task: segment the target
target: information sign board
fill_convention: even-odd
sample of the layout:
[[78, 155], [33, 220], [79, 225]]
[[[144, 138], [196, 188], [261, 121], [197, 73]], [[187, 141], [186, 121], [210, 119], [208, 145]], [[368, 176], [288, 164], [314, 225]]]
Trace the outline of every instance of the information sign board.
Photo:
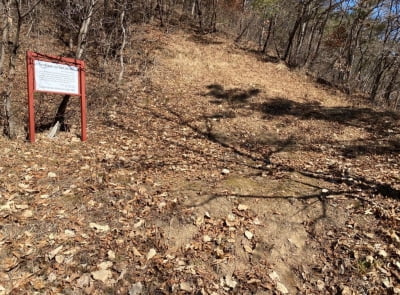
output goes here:
[[35, 89], [36, 91], [49, 92], [53, 92], [66, 94], [79, 95], [79, 68], [76, 66], [38, 60], [34, 60]]
[[80, 96], [81, 100], [81, 140], [85, 142], [87, 138], [86, 127], [86, 104], [85, 81], [85, 65], [83, 61], [71, 58], [59, 57], [40, 54], [35, 52], [27, 51], [26, 57], [27, 63], [28, 100], [29, 138], [32, 144], [35, 140], [34, 98], [34, 92], [44, 92]]

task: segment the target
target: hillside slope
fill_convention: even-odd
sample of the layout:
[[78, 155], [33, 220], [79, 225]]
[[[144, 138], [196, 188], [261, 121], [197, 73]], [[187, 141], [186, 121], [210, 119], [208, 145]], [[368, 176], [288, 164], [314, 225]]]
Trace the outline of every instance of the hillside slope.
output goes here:
[[77, 136], [76, 115], [71, 118], [71, 129], [52, 140], [43, 132], [34, 145], [0, 138], [0, 294], [40, 293], [45, 294], [311, 294], [319, 293], [360, 294], [398, 293], [400, 281], [400, 235], [398, 202], [400, 189], [399, 166], [400, 128], [398, 114], [351, 104], [345, 97], [315, 84], [300, 73], [290, 71], [283, 64], [265, 62], [258, 56], [236, 47], [221, 37], [178, 32], [165, 34], [148, 27], [140, 37], [151, 49], [139, 74], [135, 63], [127, 71], [130, 75], [120, 90], [102, 95], [98, 90], [106, 88], [93, 72], [89, 79], [89, 141], [82, 144]]

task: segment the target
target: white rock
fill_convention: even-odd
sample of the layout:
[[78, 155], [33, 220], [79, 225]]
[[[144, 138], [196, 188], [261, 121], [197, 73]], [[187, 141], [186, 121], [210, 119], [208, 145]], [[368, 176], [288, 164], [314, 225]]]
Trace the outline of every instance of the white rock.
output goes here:
[[29, 185], [24, 183], [19, 183], [18, 186], [19, 187], [23, 189], [28, 189], [29, 187]]
[[53, 178], [57, 177], [56, 173], [52, 172], [49, 172], [47, 176], [50, 178]]
[[280, 278], [278, 274], [274, 271], [268, 274], [268, 276], [274, 281], [280, 281]]
[[284, 285], [280, 282], [275, 283], [277, 284], [276, 289], [277, 287], [277, 290], [281, 292], [283, 294], [288, 294], [289, 292], [285, 285]]
[[222, 169], [221, 173], [224, 175], [226, 175], [230, 173], [230, 170], [225, 168], [223, 169]]
[[208, 242], [212, 241], [212, 238], [210, 236], [206, 235], [204, 235], [203, 238], [203, 242], [207, 243]]
[[227, 286], [233, 289], [237, 286], [238, 283], [231, 277], [233, 276], [227, 275], [225, 278], [225, 282], [226, 286]]
[[381, 249], [380, 251], [379, 249], [378, 255], [384, 258], [385, 258], [389, 255], [388, 254], [385, 250]]
[[151, 248], [148, 253], [146, 257], [147, 259], [148, 260], [153, 258], [156, 254], [157, 253], [155, 249]]
[[109, 259], [111, 260], [115, 260], [116, 256], [114, 251], [110, 250], [109, 250], [107, 254]]
[[247, 239], [251, 240], [253, 238], [253, 234], [249, 231], [245, 231], [244, 235], [245, 235]]
[[89, 223], [89, 227], [99, 232], [108, 232], [110, 229], [109, 225], [102, 225], [94, 223]]

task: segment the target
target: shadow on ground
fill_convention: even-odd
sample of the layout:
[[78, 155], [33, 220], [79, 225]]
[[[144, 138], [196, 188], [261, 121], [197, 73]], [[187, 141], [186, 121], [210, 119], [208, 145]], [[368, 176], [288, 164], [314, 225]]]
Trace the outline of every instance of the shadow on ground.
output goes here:
[[270, 99], [266, 102], [259, 104], [252, 104], [252, 109], [264, 113], [267, 120], [271, 116], [279, 116], [290, 115], [305, 120], [312, 119], [336, 122], [344, 125], [362, 128], [370, 132], [379, 132], [381, 136], [386, 136], [393, 132], [392, 128], [395, 128], [400, 117], [400, 115], [394, 112], [386, 111], [377, 111], [367, 108], [345, 107], [327, 107], [323, 106], [318, 102], [309, 102], [301, 103], [285, 98], [278, 98], [280, 97]]
[[[302, 120], [321, 120], [336, 123], [345, 126], [359, 128], [371, 134], [368, 138], [360, 140], [354, 140], [343, 142], [338, 141], [333, 143], [341, 146], [340, 153], [347, 158], [353, 158], [361, 155], [372, 154], [380, 155], [398, 153], [400, 152], [400, 128], [399, 124], [400, 118], [400, 114], [389, 111], [379, 111], [368, 108], [350, 107], [330, 107], [322, 106], [320, 102], [299, 102], [284, 98], [277, 97], [273, 98], [266, 98], [266, 102], [252, 102], [251, 98], [258, 96], [262, 91], [257, 88], [242, 89], [238, 88], [226, 89], [221, 85], [217, 84], [213, 84], [206, 87], [209, 91], [203, 96], [210, 96], [216, 98], [210, 102], [219, 105], [227, 103], [232, 109], [245, 108], [262, 113], [265, 120], [281, 117], [290, 122], [292, 117]], [[235, 118], [238, 114], [228, 110], [224, 110], [216, 113], [208, 118]]]
[[217, 100], [210, 101], [215, 104], [221, 104], [225, 101], [232, 103], [245, 103], [251, 98], [258, 95], [262, 91], [257, 88], [251, 88], [244, 90], [239, 88], [225, 89], [222, 85], [218, 84], [211, 84], [206, 87], [210, 91], [204, 95], [207, 96], [211, 96], [217, 99]]
[[224, 42], [214, 40], [211, 38], [203, 34], [193, 34], [187, 39], [190, 41], [194, 42], [198, 44], [205, 45], [219, 45], [223, 43]]

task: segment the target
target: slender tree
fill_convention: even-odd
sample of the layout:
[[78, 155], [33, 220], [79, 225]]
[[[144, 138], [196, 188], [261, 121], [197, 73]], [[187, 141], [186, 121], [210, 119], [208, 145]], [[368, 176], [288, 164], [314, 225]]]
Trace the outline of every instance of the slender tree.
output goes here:
[[[4, 110], [3, 134], [12, 139], [16, 137], [16, 124], [13, 112], [13, 92], [16, 75], [16, 60], [20, 46], [20, 38], [22, 26], [27, 17], [28, 17], [42, 0], [36, 0], [36, 2], [17, 0], [3, 0], [2, 3], [4, 25], [2, 29], [2, 39], [0, 51], [0, 71], [3, 84], [1, 95], [3, 100]], [[4, 64], [8, 55], [8, 70], [4, 69]]]

